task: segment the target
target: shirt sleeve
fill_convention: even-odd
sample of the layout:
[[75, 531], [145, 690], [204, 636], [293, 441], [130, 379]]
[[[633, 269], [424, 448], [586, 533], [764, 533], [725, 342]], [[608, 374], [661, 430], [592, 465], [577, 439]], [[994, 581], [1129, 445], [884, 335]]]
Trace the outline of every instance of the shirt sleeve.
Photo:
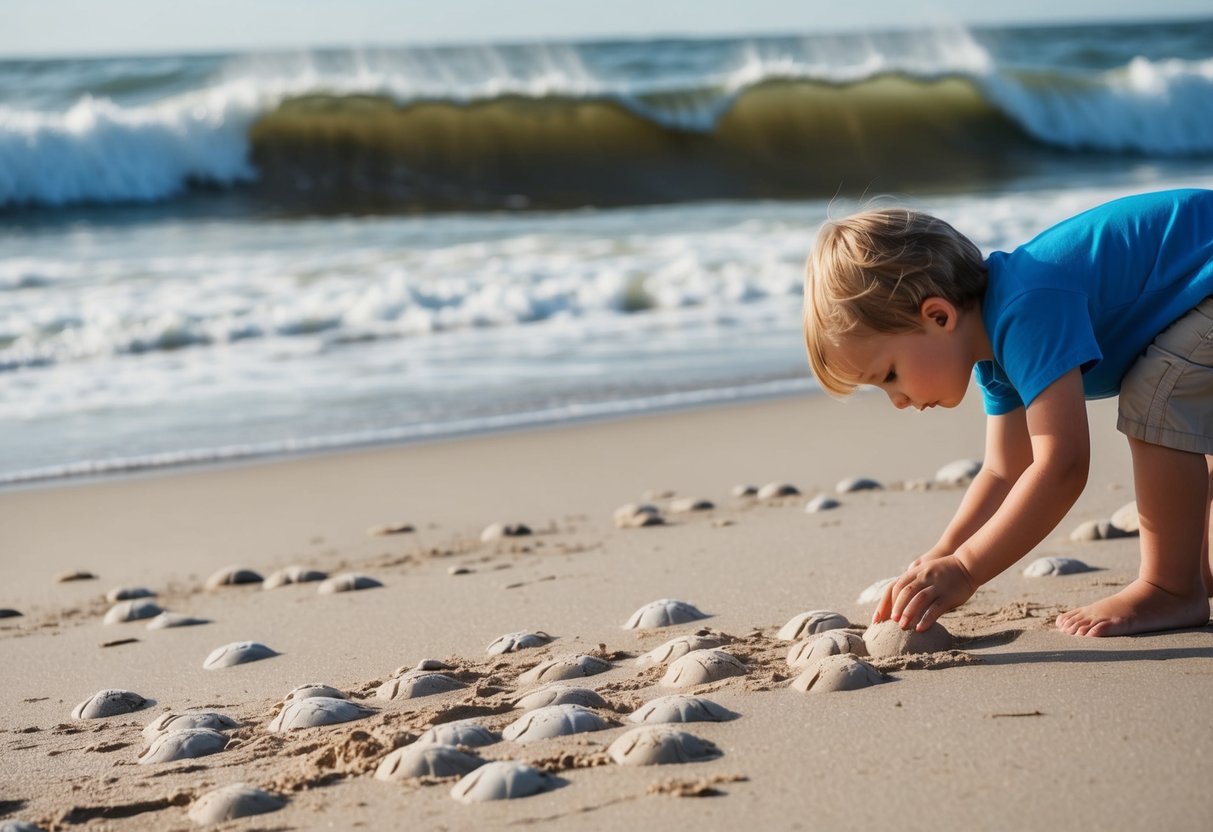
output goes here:
[[977, 364], [975, 370], [976, 379], [982, 391], [985, 414], [990, 415], [1004, 415], [1024, 406], [1023, 402], [1002, 369], [992, 361], [982, 361]]

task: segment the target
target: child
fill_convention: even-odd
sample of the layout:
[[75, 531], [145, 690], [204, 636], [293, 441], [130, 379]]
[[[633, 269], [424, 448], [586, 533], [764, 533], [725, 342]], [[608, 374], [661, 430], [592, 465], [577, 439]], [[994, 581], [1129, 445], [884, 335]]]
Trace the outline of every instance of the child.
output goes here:
[[1180, 190], [1122, 198], [1066, 220], [1010, 253], [994, 252], [984, 260], [974, 244], [938, 218], [904, 209], [874, 210], [824, 224], [806, 268], [805, 332], [810, 364], [820, 384], [830, 393], [844, 396], [861, 384], [882, 388], [898, 408], [954, 407], [963, 399], [973, 370], [984, 395], [987, 435], [984, 463], [938, 543], [886, 589], [872, 620], [894, 619], [904, 628], [926, 629], [1037, 545], [1062, 519], [1086, 485], [1089, 441], [1084, 399], [1120, 395], [1118, 429], [1129, 437], [1140, 522], [1141, 562], [1139, 578], [1109, 598], [1057, 616], [1057, 628], [1075, 635], [1108, 636], [1203, 625], [1209, 621], [1211, 508], [1213, 501], [1213, 191]]

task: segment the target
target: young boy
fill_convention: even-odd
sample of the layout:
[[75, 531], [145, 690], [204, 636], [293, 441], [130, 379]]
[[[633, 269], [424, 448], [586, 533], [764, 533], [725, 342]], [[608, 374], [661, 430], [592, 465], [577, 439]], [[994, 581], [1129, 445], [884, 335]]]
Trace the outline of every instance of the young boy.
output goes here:
[[1122, 198], [1066, 220], [1010, 253], [994, 252], [985, 260], [973, 243], [938, 218], [904, 209], [874, 210], [824, 224], [806, 268], [805, 332], [810, 364], [820, 384], [830, 393], [844, 396], [861, 384], [882, 388], [898, 408], [954, 407], [963, 399], [974, 369], [986, 403], [987, 433], [984, 463], [938, 543], [887, 588], [873, 618], [924, 630], [1034, 548], [1062, 519], [1086, 485], [1090, 441], [1084, 399], [1120, 395], [1118, 429], [1129, 437], [1140, 523], [1141, 561], [1139, 578], [1109, 598], [1057, 616], [1057, 628], [1075, 635], [1108, 636], [1203, 625], [1209, 621], [1211, 509], [1213, 502], [1213, 191], [1180, 190]]

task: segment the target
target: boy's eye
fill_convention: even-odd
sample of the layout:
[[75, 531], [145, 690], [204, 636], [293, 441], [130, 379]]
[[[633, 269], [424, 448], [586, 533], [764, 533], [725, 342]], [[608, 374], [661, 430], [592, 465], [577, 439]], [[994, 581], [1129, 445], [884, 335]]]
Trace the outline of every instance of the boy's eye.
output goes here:
[[884, 383], [890, 383], [896, 379], [896, 373], [894, 369], [890, 369], [887, 374], [884, 380]]

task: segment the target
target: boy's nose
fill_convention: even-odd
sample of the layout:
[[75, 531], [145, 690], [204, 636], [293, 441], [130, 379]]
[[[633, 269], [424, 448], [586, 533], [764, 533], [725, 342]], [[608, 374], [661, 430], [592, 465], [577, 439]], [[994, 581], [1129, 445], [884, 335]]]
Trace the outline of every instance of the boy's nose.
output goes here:
[[900, 393], [888, 391], [888, 395], [891, 401], [896, 408], [901, 409], [908, 407], [911, 403], [908, 397]]

